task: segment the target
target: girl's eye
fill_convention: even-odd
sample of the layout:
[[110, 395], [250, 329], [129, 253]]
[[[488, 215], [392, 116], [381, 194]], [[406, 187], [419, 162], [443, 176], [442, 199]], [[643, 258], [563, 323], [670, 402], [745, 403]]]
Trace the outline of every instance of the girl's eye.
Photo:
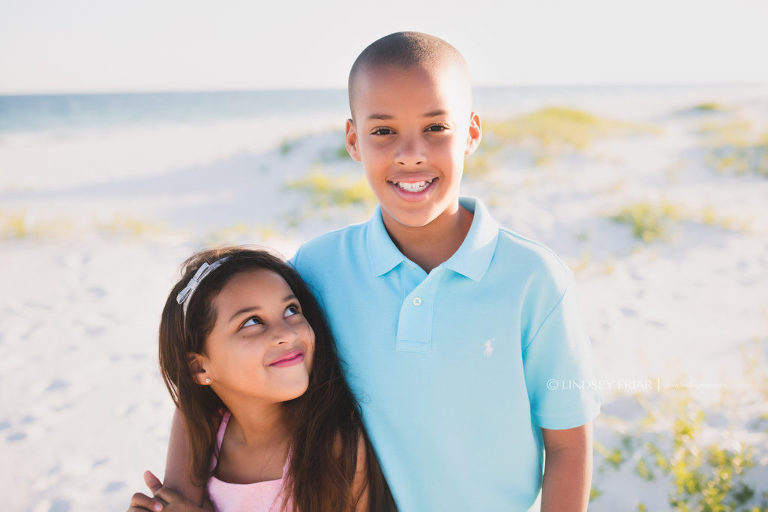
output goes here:
[[389, 135], [394, 134], [394, 131], [388, 128], [377, 128], [371, 133], [374, 135]]
[[290, 304], [286, 309], [284, 315], [286, 317], [292, 316], [298, 314], [301, 312], [299, 306], [295, 304]]
[[448, 127], [444, 125], [437, 124], [435, 125], [430, 125], [427, 129], [426, 131], [433, 132], [441, 132], [447, 129], [448, 129]]
[[243, 323], [242, 327], [247, 327], [256, 325], [260, 325], [263, 323], [262, 322], [258, 317], [254, 316], [249, 318]]

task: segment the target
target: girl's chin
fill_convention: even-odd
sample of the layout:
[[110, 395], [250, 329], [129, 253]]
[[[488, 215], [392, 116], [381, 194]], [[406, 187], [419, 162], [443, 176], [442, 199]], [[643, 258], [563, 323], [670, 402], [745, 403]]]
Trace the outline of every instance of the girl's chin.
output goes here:
[[281, 399], [280, 401], [284, 402], [296, 399], [304, 395], [308, 388], [308, 377], [307, 380], [302, 382], [297, 382], [293, 385], [289, 385], [284, 387], [284, 393], [281, 393]]

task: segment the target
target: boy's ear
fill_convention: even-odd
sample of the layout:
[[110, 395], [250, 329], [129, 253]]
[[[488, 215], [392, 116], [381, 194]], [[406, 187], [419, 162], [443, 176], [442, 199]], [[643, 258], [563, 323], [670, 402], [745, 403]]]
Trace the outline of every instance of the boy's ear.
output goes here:
[[195, 382], [201, 385], [211, 385], [211, 376], [207, 373], [206, 368], [208, 364], [208, 360], [204, 355], [191, 352], [187, 354], [187, 359], [190, 371]]
[[346, 148], [350, 156], [356, 161], [360, 162], [361, 160], [358, 145], [358, 139], [353, 119], [347, 119], [346, 123], [345, 132], [345, 142]]
[[472, 112], [470, 115], [469, 130], [465, 152], [465, 156], [470, 155], [477, 149], [482, 137], [482, 132], [481, 123], [479, 117], [476, 113]]

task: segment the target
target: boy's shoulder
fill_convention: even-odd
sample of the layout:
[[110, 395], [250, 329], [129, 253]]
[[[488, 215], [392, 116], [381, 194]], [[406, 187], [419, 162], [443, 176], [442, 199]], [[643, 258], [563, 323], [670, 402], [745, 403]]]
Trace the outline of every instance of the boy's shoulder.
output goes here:
[[504, 269], [528, 276], [532, 279], [537, 278], [551, 279], [557, 288], [564, 290], [574, 278], [572, 271], [554, 251], [544, 244], [524, 236], [508, 228], [500, 227], [494, 263]]
[[350, 239], [354, 239], [362, 235], [368, 222], [361, 222], [363, 223], [351, 224], [319, 235], [305, 242], [300, 246], [299, 251], [303, 251], [318, 250], [331, 247], [338, 246]]
[[295, 267], [303, 266], [311, 262], [317, 262], [322, 261], [326, 258], [335, 258], [339, 253], [364, 241], [364, 233], [368, 222], [356, 223], [322, 234], [303, 243], [298, 249], [291, 261]]
[[459, 203], [474, 214], [472, 225], [466, 239], [459, 251], [460, 257], [488, 267], [484, 267], [491, 271], [493, 280], [506, 286], [511, 280], [525, 287], [529, 280], [541, 277], [554, 283], [556, 288], [565, 289], [572, 278], [570, 270], [549, 247], [500, 224], [484, 203], [480, 199], [469, 196], [462, 196]]

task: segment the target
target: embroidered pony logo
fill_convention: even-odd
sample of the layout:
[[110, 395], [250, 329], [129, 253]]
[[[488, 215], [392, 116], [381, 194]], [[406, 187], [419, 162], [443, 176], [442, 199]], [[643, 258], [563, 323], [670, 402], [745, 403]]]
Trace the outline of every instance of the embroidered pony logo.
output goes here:
[[494, 349], [493, 345], [495, 341], [495, 338], [492, 338], [485, 341], [484, 345], [483, 354], [486, 358], [490, 358], [492, 355], [494, 351]]

